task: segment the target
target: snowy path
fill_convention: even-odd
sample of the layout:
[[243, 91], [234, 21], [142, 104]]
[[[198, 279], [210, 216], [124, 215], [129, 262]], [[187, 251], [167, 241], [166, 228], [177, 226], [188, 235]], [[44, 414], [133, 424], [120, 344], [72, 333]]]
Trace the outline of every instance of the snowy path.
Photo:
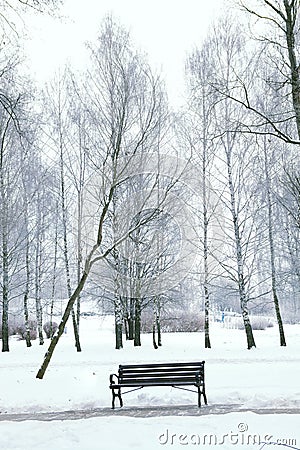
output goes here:
[[0, 413], [0, 421], [18, 422], [32, 420], [36, 421], [73, 420], [78, 420], [90, 418], [114, 416], [120, 416], [140, 418], [170, 416], [191, 416], [214, 415], [219, 415], [238, 412], [239, 413], [251, 412], [257, 414], [267, 415], [272, 414], [300, 414], [300, 408], [244, 408], [236, 404], [230, 404], [228, 405], [220, 405], [206, 406], [199, 408], [196, 406], [183, 406], [143, 407], [117, 408], [113, 410], [110, 408], [98, 408], [86, 410], [74, 410], [39, 413], [24, 413], [12, 414]]

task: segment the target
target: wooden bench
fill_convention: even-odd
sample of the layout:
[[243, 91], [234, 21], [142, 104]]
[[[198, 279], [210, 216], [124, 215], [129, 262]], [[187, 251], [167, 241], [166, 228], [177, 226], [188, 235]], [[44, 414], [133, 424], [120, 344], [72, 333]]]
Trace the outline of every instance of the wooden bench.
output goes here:
[[[123, 406], [123, 402], [121, 394], [121, 388], [135, 388], [122, 393], [125, 394], [145, 387], [160, 386], [168, 386], [193, 392], [198, 393], [198, 406], [201, 407], [201, 395], [203, 396], [204, 402], [207, 406], [207, 399], [205, 391], [204, 365], [205, 361], [200, 362], [165, 363], [149, 364], [119, 365], [118, 374], [111, 374], [109, 387], [112, 391], [112, 409], [115, 409], [115, 400], [118, 396], [121, 408]], [[185, 388], [185, 386], [195, 386], [197, 391]]]

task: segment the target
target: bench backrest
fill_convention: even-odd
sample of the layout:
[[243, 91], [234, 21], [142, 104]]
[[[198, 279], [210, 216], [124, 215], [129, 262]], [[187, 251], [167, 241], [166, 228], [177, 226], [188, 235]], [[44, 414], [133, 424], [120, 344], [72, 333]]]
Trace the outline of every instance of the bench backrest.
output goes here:
[[124, 385], [125, 384], [131, 385], [136, 384], [149, 385], [168, 384], [168, 385], [172, 384], [176, 385], [193, 384], [204, 385], [204, 361], [200, 362], [170, 363], [143, 364], [127, 365], [119, 365], [119, 383]]

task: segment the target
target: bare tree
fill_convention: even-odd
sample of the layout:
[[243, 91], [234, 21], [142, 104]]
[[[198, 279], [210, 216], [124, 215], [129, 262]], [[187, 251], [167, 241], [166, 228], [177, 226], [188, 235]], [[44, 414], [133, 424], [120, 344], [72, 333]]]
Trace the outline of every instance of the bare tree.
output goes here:
[[[252, 172], [251, 167], [253, 163], [253, 154], [250, 150], [252, 143], [239, 134], [239, 126], [243, 113], [242, 108], [232, 102], [229, 96], [221, 96], [217, 106], [214, 111], [219, 136], [218, 169], [218, 179], [220, 184], [225, 212], [226, 221], [228, 212], [232, 229], [226, 233], [228, 243], [232, 241], [235, 269], [227, 262], [223, 261], [222, 266], [236, 283], [238, 288], [241, 309], [247, 340], [248, 349], [256, 346], [249, 317], [249, 311], [247, 289], [250, 279], [247, 275], [252, 264], [253, 256], [250, 243], [255, 239], [255, 235], [253, 211], [249, 208], [254, 204], [251, 200], [255, 194], [255, 181], [250, 190], [246, 175]], [[211, 44], [215, 50], [215, 74], [212, 83], [217, 94], [219, 93], [218, 86], [222, 87], [222, 92], [229, 92], [232, 78], [235, 73], [237, 66], [240, 70], [247, 65], [244, 51], [244, 44], [238, 23], [234, 28], [232, 24], [232, 17], [226, 15], [214, 30]], [[247, 267], [246, 257], [248, 253], [249, 269]]]
[[[267, 51], [267, 62], [269, 67], [271, 66], [277, 75], [274, 81], [271, 76], [265, 80], [267, 84], [271, 85], [281, 96], [281, 110], [279, 116], [278, 111], [274, 114], [266, 114], [250, 104], [250, 95], [246, 94], [243, 101], [246, 107], [254, 111], [261, 116], [262, 122], [266, 119], [269, 126], [269, 132], [286, 141], [294, 143], [295, 139], [293, 131], [290, 126], [288, 130], [285, 127], [286, 123], [295, 122], [298, 140], [300, 139], [300, 85], [299, 62], [297, 58], [297, 50], [299, 46], [299, 2], [294, 0], [273, 1], [269, 0], [264, 0], [260, 2], [240, 1], [242, 9], [251, 14], [255, 19], [264, 24], [264, 32], [260, 32], [259, 39], [263, 44], [264, 50]], [[289, 106], [290, 101], [293, 108], [294, 114], [291, 114]], [[282, 109], [283, 104], [287, 109]]]
[[[70, 256], [68, 233], [69, 218], [68, 215], [69, 204], [68, 187], [66, 174], [69, 157], [68, 157], [71, 128], [71, 123], [69, 115], [69, 98], [67, 94], [66, 72], [62, 74], [58, 74], [57, 78], [49, 89], [47, 94], [50, 113], [49, 123], [53, 122], [53, 126], [49, 134], [48, 145], [51, 141], [51, 148], [57, 153], [59, 172], [59, 195], [61, 212], [61, 216], [63, 248], [67, 293], [69, 298], [72, 293], [70, 266]], [[72, 308], [72, 321], [73, 325], [76, 350], [80, 352], [81, 348], [78, 329], [78, 325], [74, 308]]]
[[214, 69], [213, 64], [213, 49], [208, 39], [203, 45], [201, 49], [196, 49], [187, 60], [186, 67], [189, 85], [189, 96], [190, 96], [188, 109], [189, 123], [184, 133], [184, 139], [191, 150], [193, 157], [194, 164], [199, 165], [199, 178], [201, 178], [202, 192], [198, 194], [201, 199], [201, 203], [200, 207], [202, 211], [201, 224], [201, 231], [200, 246], [202, 247], [203, 261], [203, 280], [204, 302], [205, 326], [205, 348], [211, 348], [210, 332], [209, 328], [210, 318], [210, 306], [211, 289], [210, 285], [213, 274], [212, 260], [209, 257], [213, 251], [211, 239], [209, 237], [212, 216], [214, 215], [214, 207], [211, 201], [210, 188], [212, 185], [211, 173], [214, 160], [215, 143], [213, 139], [215, 134], [214, 129], [214, 107], [217, 99], [210, 84]]
[[[70, 297], [56, 334], [52, 340], [41, 367], [37, 374], [37, 378], [43, 378], [57, 343], [62, 334], [70, 313], [77, 298], [81, 294], [92, 268], [96, 268], [96, 263], [104, 259], [127, 237], [136, 229], [144, 224], [149, 218], [144, 219], [127, 230], [113, 242], [106, 238], [106, 224], [116, 189], [128, 176], [128, 169], [133, 162], [134, 156], [143, 149], [150, 151], [157, 140], [157, 129], [166, 114], [165, 103], [162, 89], [142, 57], [131, 50], [130, 40], [127, 32], [113, 22], [112, 18], [107, 18], [104, 22], [96, 47], [90, 46], [94, 67], [87, 80], [87, 93], [82, 98], [90, 118], [90, 142], [89, 163], [93, 170], [94, 178], [90, 180], [87, 193], [94, 199], [87, 207], [85, 218], [90, 214], [95, 222], [95, 238], [93, 242], [90, 235], [87, 244], [87, 250], [81, 279]], [[89, 102], [85, 103], [87, 97]]]
[[25, 12], [33, 11], [39, 13], [57, 14], [59, 7], [63, 4], [63, 0], [0, 0], [0, 26], [2, 29], [2, 33], [5, 38], [5, 44], [8, 36], [12, 33], [18, 37], [20, 25], [20, 23], [23, 24], [24, 20], [23, 16]]

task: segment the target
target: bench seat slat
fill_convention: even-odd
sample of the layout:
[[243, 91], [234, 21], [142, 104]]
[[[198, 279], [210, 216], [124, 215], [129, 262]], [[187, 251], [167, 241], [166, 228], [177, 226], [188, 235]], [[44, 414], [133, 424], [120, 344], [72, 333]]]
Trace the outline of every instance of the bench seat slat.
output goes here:
[[159, 381], [158, 380], [154, 381], [139, 382], [138, 380], [135, 382], [131, 381], [131, 382], [119, 384], [114, 385], [113, 388], [123, 387], [152, 386], [175, 386], [179, 385], [186, 386], [190, 386], [194, 385], [197, 386], [195, 379], [194, 382], [181, 380], [173, 380], [175, 381], [170, 380], [169, 382], [163, 380]]
[[157, 378], [146, 378], [124, 379], [120, 379], [118, 384], [125, 384], [123, 385], [130, 383], [148, 383], [163, 382], [165, 383], [170, 382], [168, 383], [184, 382], [188, 383], [188, 382], [192, 383], [196, 383], [196, 379], [195, 375], [194, 377], [190, 376], [192, 377], [170, 377], [169, 379], [156, 377]]
[[205, 362], [204, 361], [200, 361], [198, 362], [194, 362], [168, 363], [162, 363], [142, 364], [121, 365], [119, 365], [119, 369], [127, 369], [134, 368], [132, 369], [142, 368], [140, 369], [146, 368], [144, 369], [153, 368], [167, 368], [167, 369], [186, 366], [187, 367], [203, 366]]
[[[197, 371], [193, 370], [195, 371], [182, 371], [162, 372], [158, 371], [149, 373], [150, 372], [139, 372], [125, 373], [123, 372], [118, 375], [122, 379], [141, 378], [147, 377], [145, 378], [152, 377], [163, 377], [167, 378], [176, 377], [184, 377], [186, 376], [191, 377], [195, 377], [195, 372]], [[200, 375], [201, 377], [201, 372]]]
[[168, 369], [162, 368], [138, 369], [119, 369], [119, 374], [122, 375], [138, 374], [149, 373], [154, 373], [152, 374], [159, 373], [164, 373], [167, 375], [173, 373], [187, 373], [204, 372], [204, 368], [202, 367], [196, 367], [192, 368], [186, 367], [182, 367], [180, 368], [172, 368]]

